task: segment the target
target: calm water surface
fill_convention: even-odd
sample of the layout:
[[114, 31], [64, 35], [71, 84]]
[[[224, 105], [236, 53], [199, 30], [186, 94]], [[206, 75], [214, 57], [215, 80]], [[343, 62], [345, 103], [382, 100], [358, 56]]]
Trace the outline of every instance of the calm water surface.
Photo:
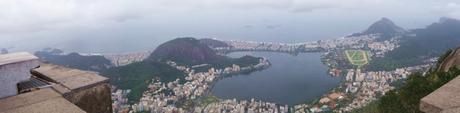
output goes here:
[[249, 74], [250, 75], [241, 75], [225, 78], [218, 81], [212, 89], [213, 94], [220, 98], [229, 99], [235, 98], [240, 100], [243, 99], [248, 100], [252, 98], [263, 100], [263, 101], [274, 102], [281, 104], [287, 104], [292, 105], [301, 103], [315, 99], [327, 92], [331, 89], [339, 85], [341, 78], [339, 77], [332, 77], [326, 73], [328, 68], [320, 60], [321, 53], [302, 53], [296, 56], [284, 53], [266, 52], [238, 52], [227, 55], [233, 57], [239, 57], [245, 55], [264, 57], [268, 58], [273, 65], [267, 69]]

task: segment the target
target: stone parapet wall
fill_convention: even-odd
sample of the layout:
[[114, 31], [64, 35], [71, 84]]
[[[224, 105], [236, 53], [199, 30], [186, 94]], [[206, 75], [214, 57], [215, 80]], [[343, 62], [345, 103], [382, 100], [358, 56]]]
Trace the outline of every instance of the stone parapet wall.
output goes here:
[[111, 113], [112, 111], [112, 106], [110, 85], [107, 83], [102, 83], [95, 85], [93, 87], [85, 88], [87, 89], [74, 90], [68, 93], [64, 94], [64, 97], [71, 102], [78, 106], [85, 111], [89, 113]]
[[51, 64], [41, 64], [40, 68], [33, 69], [32, 72], [34, 75], [50, 81], [55, 83], [55, 85], [51, 86], [54, 90], [62, 95], [66, 99], [76, 105], [83, 110], [89, 113], [111, 113], [112, 111], [111, 91], [109, 83], [109, 79], [101, 76], [94, 72], [78, 70], [69, 68], [62, 66]]
[[438, 89], [421, 99], [420, 104], [420, 110], [426, 113], [460, 113], [460, 76], [455, 78]]

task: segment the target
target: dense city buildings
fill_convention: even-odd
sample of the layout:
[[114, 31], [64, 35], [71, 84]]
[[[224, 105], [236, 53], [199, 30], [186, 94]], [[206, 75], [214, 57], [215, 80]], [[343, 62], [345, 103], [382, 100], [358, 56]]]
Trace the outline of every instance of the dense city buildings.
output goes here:
[[[223, 69], [216, 69], [212, 68], [205, 72], [195, 72], [194, 68], [179, 65], [172, 61], [168, 61], [167, 64], [179, 70], [183, 71], [187, 74], [185, 78], [185, 83], [180, 83], [179, 78], [172, 82], [163, 83], [158, 80], [153, 79], [149, 86], [147, 91], [143, 93], [143, 95], [139, 102], [131, 106], [132, 111], [137, 112], [143, 111], [160, 112], [178, 112], [182, 113], [188, 110], [197, 111], [214, 111], [218, 110], [223, 111], [229, 110], [233, 107], [227, 107], [232, 105], [241, 106], [232, 108], [253, 108], [255, 106], [263, 106], [261, 104], [266, 107], [272, 107], [267, 105], [268, 104], [272, 105], [272, 103], [258, 102], [237, 102], [225, 100], [212, 104], [209, 106], [197, 106], [201, 98], [208, 95], [211, 85], [218, 79], [227, 75], [232, 74], [236, 74], [242, 71], [258, 69], [265, 68], [269, 66], [270, 64], [267, 59], [261, 58], [258, 64], [245, 67], [241, 67], [237, 65], [233, 64], [231, 67], [227, 67]], [[114, 95], [123, 95], [123, 90], [114, 93]], [[118, 104], [120, 105], [113, 108], [123, 108], [124, 104]], [[178, 104], [182, 104], [182, 106], [177, 106]], [[119, 100], [124, 100], [122, 99], [116, 99]], [[169, 92], [171, 93], [164, 93]]]
[[134, 62], [138, 62], [143, 60], [147, 58], [151, 53], [151, 51], [144, 51], [140, 52], [129, 53], [121, 54], [103, 54], [104, 57], [108, 59], [116, 66], [123, 66]]
[[[229, 74], [237, 74], [243, 71], [264, 68], [271, 64], [265, 58], [260, 60], [259, 64], [247, 67], [242, 67], [235, 65], [221, 69], [210, 68], [207, 72], [195, 72], [194, 68], [208, 66], [208, 64], [201, 64], [188, 67], [179, 65], [173, 61], [165, 62], [169, 65], [186, 73], [185, 82], [182, 82], [178, 79], [172, 82], [163, 83], [156, 79], [152, 79], [147, 91], [145, 91], [140, 101], [129, 108], [124, 97], [130, 90], [118, 90], [113, 93], [114, 99], [114, 111], [123, 112], [130, 110], [134, 112], [146, 111], [155, 112], [224, 112], [238, 113], [240, 112], [255, 113], [265, 112], [272, 113], [284, 113], [291, 111], [298, 113], [311, 113], [327, 111], [344, 112], [363, 107], [383, 95], [390, 90], [395, 88], [391, 84], [394, 82], [406, 79], [410, 73], [423, 70], [429, 68], [431, 64], [420, 65], [411, 67], [401, 68], [390, 71], [367, 71], [360, 68], [361, 66], [353, 66], [345, 54], [346, 50], [356, 50], [363, 51], [363, 56], [367, 60], [362, 65], [368, 64], [367, 57], [383, 57], [384, 54], [398, 47], [399, 37], [394, 37], [384, 41], [378, 40], [379, 34], [373, 34], [369, 35], [363, 35], [344, 37], [332, 40], [323, 40], [312, 42], [290, 44], [286, 43], [259, 42], [247, 41], [222, 41], [231, 46], [227, 47], [216, 47], [212, 49], [222, 53], [242, 51], [266, 51], [291, 53], [308, 52], [323, 52], [323, 63], [330, 67], [329, 73], [334, 77], [343, 76], [343, 82], [339, 86], [323, 96], [316, 101], [291, 106], [251, 99], [252, 100], [219, 99], [209, 94], [209, 90], [215, 81]], [[134, 57], [124, 57], [128, 64], [142, 58], [140, 53]], [[209, 102], [203, 102], [209, 98], [215, 98], [215, 101]]]

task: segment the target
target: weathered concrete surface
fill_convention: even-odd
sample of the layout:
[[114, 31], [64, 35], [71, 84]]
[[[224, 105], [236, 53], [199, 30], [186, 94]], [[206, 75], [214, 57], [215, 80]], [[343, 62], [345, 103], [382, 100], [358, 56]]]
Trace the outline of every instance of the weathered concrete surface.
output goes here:
[[28, 61], [32, 60], [36, 60], [39, 58], [29, 53], [25, 52], [19, 52], [17, 53], [4, 54], [0, 55], [0, 65], [10, 64], [20, 62]]
[[24, 53], [18, 53], [4, 54], [0, 55], [0, 98], [5, 98], [5, 97], [17, 95], [18, 93], [17, 83], [29, 80], [30, 76], [30, 70], [40, 65], [37, 57], [33, 56], [32, 54], [26, 53], [22, 52]]
[[0, 113], [86, 113], [86, 112], [82, 110], [72, 103], [63, 98], [60, 94], [49, 88], [45, 88], [47, 89], [42, 89], [35, 91], [18, 95], [3, 99], [0, 100]]
[[[0, 98], [5, 97], [0, 100], [0, 113], [87, 113], [112, 113], [112, 108], [110, 86], [108, 82], [108, 78], [103, 77], [94, 72], [84, 71], [51, 64], [40, 64], [38, 58], [28, 53], [14, 53], [10, 54], [0, 55]], [[51, 88], [45, 88], [17, 95], [18, 92], [17, 83], [31, 79], [31, 74], [32, 74], [39, 78], [51, 83]]]
[[[421, 99], [420, 104], [420, 110], [427, 113], [460, 113], [460, 77], [456, 77], [438, 89]], [[460, 48], [457, 48], [457, 49], [453, 51], [441, 62], [439, 66], [438, 71], [448, 71], [451, 67], [455, 67], [460, 68]]]
[[460, 113], [460, 77], [457, 77], [452, 80], [438, 89], [421, 99], [420, 104], [420, 110], [427, 113]]
[[91, 87], [91, 85], [94, 85], [99, 83], [108, 82], [108, 78], [103, 77], [94, 72], [78, 70], [79, 69], [73, 69], [62, 66], [51, 64], [42, 64], [41, 63], [40, 68], [33, 69], [32, 72], [38, 76], [42, 77], [51, 81], [61, 84], [65, 87], [71, 90], [75, 90], [80, 88]]
[[105, 84], [100, 84], [90, 88], [86, 89], [71, 91], [71, 92], [64, 95], [64, 97], [68, 100], [81, 108], [86, 111], [90, 113], [112, 113], [112, 105], [110, 87], [111, 86], [107, 83], [103, 83]]
[[56, 98], [54, 99], [47, 100], [39, 103], [34, 104], [20, 108], [7, 111], [1, 113], [87, 113], [76, 106], [65, 99], [63, 98]]
[[83, 110], [89, 113], [112, 113], [112, 107], [110, 87], [108, 80], [108, 78], [103, 77], [94, 72], [84, 71], [69, 68], [57, 65], [51, 64], [41, 64], [40, 68], [33, 69], [32, 72], [35, 75], [45, 79], [57, 83], [52, 86], [53, 89], [63, 95], [65, 98], [79, 107]]

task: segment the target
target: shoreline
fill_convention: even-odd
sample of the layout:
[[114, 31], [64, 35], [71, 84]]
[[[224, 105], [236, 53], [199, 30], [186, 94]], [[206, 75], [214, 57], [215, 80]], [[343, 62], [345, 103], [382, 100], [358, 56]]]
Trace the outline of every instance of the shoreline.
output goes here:
[[[307, 99], [304, 103], [291, 105], [288, 109], [296, 111], [301, 110], [305, 111], [312, 107], [317, 108], [319, 107], [309, 106], [314, 104], [328, 96], [328, 94], [333, 94], [339, 92], [339, 97], [346, 96], [350, 96], [350, 95], [340, 91], [346, 89], [348, 93], [348, 87], [345, 87], [349, 82], [344, 70], [350, 67], [339, 67], [343, 65], [337, 63], [338, 60], [342, 60], [344, 59], [335, 58], [339, 56], [326, 56], [330, 53], [337, 55], [339, 51], [348, 50], [353, 50], [360, 49], [364, 47], [364, 45], [359, 45], [361, 41], [367, 41], [367, 43], [373, 43], [376, 35], [364, 35], [366, 36], [341, 38], [332, 40], [322, 40], [314, 42], [309, 42], [292, 44], [274, 43], [257, 42], [243, 41], [222, 41], [232, 46], [231, 48], [211, 48], [222, 55], [226, 55], [230, 53], [237, 52], [243, 52], [247, 51], [258, 52], [269, 52], [295, 55], [303, 53], [323, 53], [318, 60], [320, 60], [323, 65], [327, 66], [328, 70], [324, 73], [331, 75], [331, 77], [341, 77], [337, 86], [328, 90], [321, 96], [316, 97], [309, 101]], [[205, 95], [199, 98], [206, 98], [212, 90], [217, 80], [211, 82], [211, 89], [207, 90]], [[224, 79], [220, 77], [229, 75], [220, 75], [218, 79]], [[219, 99], [221, 101], [229, 99]], [[335, 106], [331, 108], [334, 110]], [[355, 98], [352, 94], [351, 97]], [[301, 105], [300, 109], [297, 108]], [[331, 62], [336, 64], [331, 64], [330, 60]], [[236, 73], [237, 75], [242, 73]], [[338, 70], [340, 72], [335, 72]], [[246, 45], [243, 44], [250, 44]]]

